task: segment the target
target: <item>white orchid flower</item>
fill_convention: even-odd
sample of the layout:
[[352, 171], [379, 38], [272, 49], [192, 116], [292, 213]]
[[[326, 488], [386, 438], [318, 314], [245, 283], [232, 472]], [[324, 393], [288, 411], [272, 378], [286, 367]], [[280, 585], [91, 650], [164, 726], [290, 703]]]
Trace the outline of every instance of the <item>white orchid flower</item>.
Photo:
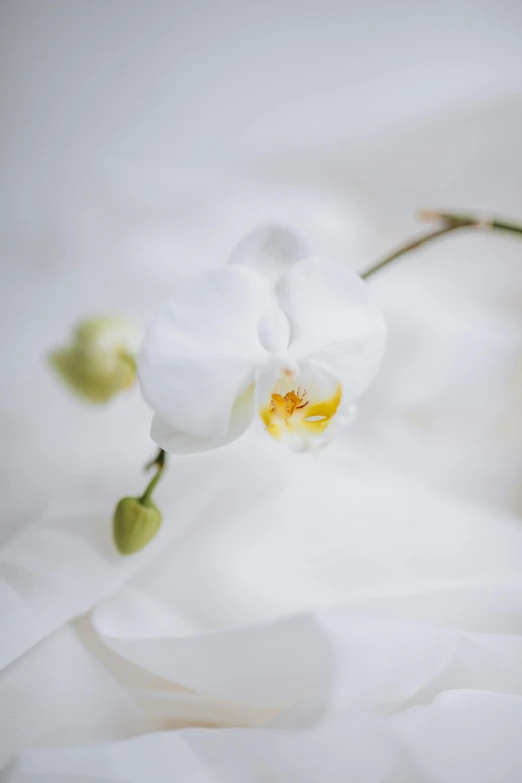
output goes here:
[[287, 441], [299, 450], [323, 445], [332, 433], [334, 420], [353, 412], [354, 402], [372, 380], [380, 364], [385, 347], [386, 331], [383, 317], [371, 299], [368, 288], [360, 277], [337, 262], [312, 256], [305, 240], [292, 230], [279, 225], [265, 225], [248, 234], [233, 251], [229, 266], [199, 273], [180, 282], [166, 309], [151, 324], [138, 359], [138, 371], [144, 396], [155, 412], [150, 434], [163, 449], [174, 454], [199, 452], [220, 447], [238, 438], [257, 420], [273, 438]]

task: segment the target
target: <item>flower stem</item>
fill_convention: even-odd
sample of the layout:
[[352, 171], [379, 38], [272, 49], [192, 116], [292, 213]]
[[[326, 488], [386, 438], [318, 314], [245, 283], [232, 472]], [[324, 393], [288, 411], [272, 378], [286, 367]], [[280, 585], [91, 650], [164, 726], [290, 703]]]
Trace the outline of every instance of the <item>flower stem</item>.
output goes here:
[[162, 475], [166, 464], [166, 452], [160, 448], [155, 458], [149, 463], [145, 467], [147, 470], [153, 467], [156, 467], [156, 472], [149, 483], [140, 499], [140, 503], [144, 505], [150, 505], [152, 494]]
[[522, 235], [522, 225], [499, 219], [493, 218], [486, 219], [477, 215], [447, 213], [432, 211], [422, 211], [418, 216], [425, 221], [439, 221], [439, 227], [432, 231], [419, 236], [401, 246], [393, 252], [382, 259], [360, 275], [363, 280], [368, 278], [405, 254], [449, 233], [465, 228], [487, 230], [497, 230]]

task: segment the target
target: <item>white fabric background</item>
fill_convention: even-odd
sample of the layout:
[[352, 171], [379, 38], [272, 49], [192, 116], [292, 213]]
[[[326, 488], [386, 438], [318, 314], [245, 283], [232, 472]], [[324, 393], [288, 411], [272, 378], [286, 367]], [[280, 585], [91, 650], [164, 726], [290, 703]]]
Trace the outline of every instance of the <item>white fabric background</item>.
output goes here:
[[2, 515], [0, 563], [2, 762], [28, 748], [4, 774], [7, 781], [320, 781], [354, 780], [393, 783], [514, 783], [521, 775], [521, 535], [520, 530], [522, 249], [516, 239], [462, 235], [412, 256], [373, 283], [390, 323], [390, 345], [385, 364], [345, 441], [318, 462], [287, 463], [274, 449], [238, 444], [225, 452], [176, 462], [158, 493], [166, 521], [152, 547], [131, 560], [118, 560], [111, 548], [107, 523], [115, 499], [142, 487], [141, 466], [153, 449], [148, 437], [149, 412], [134, 393], [102, 410], [87, 409], [65, 395], [44, 365], [45, 350], [61, 341], [78, 315], [116, 311], [143, 320], [166, 298], [178, 275], [222, 263], [240, 234], [260, 220], [276, 216], [308, 234], [315, 249], [359, 270], [415, 230], [412, 214], [422, 205], [484, 209], [522, 218], [520, 4], [513, 2], [277, 3], [6, 2], [1, 10], [2, 196]]

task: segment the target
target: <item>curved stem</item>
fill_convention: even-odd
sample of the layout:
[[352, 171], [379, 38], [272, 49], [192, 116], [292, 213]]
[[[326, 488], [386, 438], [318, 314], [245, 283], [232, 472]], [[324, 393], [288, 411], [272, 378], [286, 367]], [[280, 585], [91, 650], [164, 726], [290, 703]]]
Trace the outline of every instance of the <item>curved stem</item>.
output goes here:
[[140, 503], [147, 506], [151, 501], [153, 492], [161, 477], [165, 467], [166, 461], [166, 452], [160, 448], [155, 458], [151, 462], [146, 465], [146, 470], [155, 467], [157, 471], [149, 483], [140, 499]]
[[166, 452], [160, 447], [157, 453], [152, 460], [145, 464], [144, 469], [146, 471], [150, 470], [153, 466], [164, 465], [166, 458]]
[[437, 229], [419, 236], [401, 246], [365, 271], [360, 275], [362, 279], [367, 279], [403, 255], [422, 246], [440, 237], [460, 229], [469, 228], [474, 229], [497, 230], [522, 235], [522, 225], [496, 218], [487, 219], [474, 215], [448, 213], [425, 211], [420, 213], [419, 217], [426, 221], [439, 221], [441, 225]]

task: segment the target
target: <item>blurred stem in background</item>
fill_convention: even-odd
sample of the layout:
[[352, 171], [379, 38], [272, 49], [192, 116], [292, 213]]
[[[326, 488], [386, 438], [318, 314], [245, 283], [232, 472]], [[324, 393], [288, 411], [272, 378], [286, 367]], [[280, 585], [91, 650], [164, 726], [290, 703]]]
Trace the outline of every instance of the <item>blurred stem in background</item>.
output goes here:
[[420, 247], [438, 238], [460, 229], [476, 229], [492, 231], [500, 231], [522, 235], [522, 225], [508, 221], [495, 218], [486, 218], [474, 215], [449, 213], [424, 210], [419, 213], [420, 220], [439, 223], [439, 227], [406, 243], [365, 271], [360, 274], [362, 279], [367, 279], [394, 261], [407, 253]]
[[140, 501], [143, 504], [147, 504], [151, 500], [153, 492], [163, 473], [166, 463], [166, 453], [161, 447], [152, 461], [146, 464], [145, 470], [149, 470], [155, 468], [156, 472], [155, 474], [149, 483], [143, 495], [141, 496]]

